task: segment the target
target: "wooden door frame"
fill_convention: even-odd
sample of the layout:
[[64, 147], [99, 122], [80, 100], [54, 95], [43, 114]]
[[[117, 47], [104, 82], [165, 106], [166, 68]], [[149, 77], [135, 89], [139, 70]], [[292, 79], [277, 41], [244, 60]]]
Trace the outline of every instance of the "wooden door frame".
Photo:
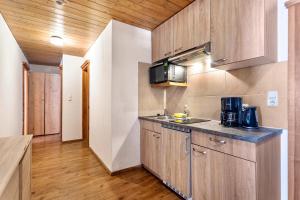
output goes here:
[[[88, 75], [88, 85], [87, 98], [88, 106], [89, 108], [90, 92], [90, 60], [86, 60], [82, 65], [81, 67], [82, 69], [82, 140], [86, 139], [84, 137], [84, 112], [85, 106], [84, 108], [84, 103], [83, 99], [84, 99], [83, 93], [84, 87], [84, 81], [83, 77], [84, 73], [87, 73]], [[89, 110], [88, 108], [87, 115], [87, 142], [89, 143], [89, 114]]]
[[[23, 122], [22, 133], [23, 135], [27, 135], [28, 134], [28, 115], [29, 97], [28, 99], [29, 93], [29, 76], [28, 78], [29, 74], [30, 67], [29, 64], [27, 62], [23, 62], [22, 65], [23, 70], [22, 71], [22, 96], [23, 114]], [[27, 94], [25, 94], [25, 71], [27, 74]], [[25, 130], [25, 119], [27, 119], [26, 122], [27, 120], [27, 130]], [[25, 99], [27, 96], [27, 105], [25, 105]], [[25, 116], [25, 109], [27, 109], [27, 116]]]
[[61, 81], [60, 87], [61, 85], [61, 92], [60, 90], [61, 94], [60, 107], [60, 140], [62, 143], [62, 126], [63, 120], [62, 122], [63, 112], [62, 114], [63, 108], [63, 65], [61, 64], [57, 67], [60, 71]]

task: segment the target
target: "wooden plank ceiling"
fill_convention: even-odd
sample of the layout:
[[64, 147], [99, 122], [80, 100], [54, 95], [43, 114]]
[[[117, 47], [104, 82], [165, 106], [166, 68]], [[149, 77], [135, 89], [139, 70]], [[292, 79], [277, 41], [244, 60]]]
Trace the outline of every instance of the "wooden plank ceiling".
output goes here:
[[[55, 0], [0, 0], [0, 11], [30, 63], [50, 65], [59, 65], [63, 53], [78, 56], [83, 56], [100, 34], [111, 19], [118, 20], [122, 22], [146, 29], [151, 30], [192, 2], [194, 0], [66, 0], [64, 5], [57, 4]], [[49, 42], [51, 35], [61, 36], [64, 40], [64, 47], [56, 47]]]

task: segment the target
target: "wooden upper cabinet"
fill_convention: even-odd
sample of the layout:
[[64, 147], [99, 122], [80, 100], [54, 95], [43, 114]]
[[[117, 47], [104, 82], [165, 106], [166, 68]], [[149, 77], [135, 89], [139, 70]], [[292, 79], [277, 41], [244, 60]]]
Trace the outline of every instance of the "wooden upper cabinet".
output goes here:
[[275, 62], [277, 57], [277, 19], [277, 0], [231, 0], [225, 1], [215, 0], [211, 0], [211, 50], [213, 63], [213, 67], [216, 67], [220, 69], [232, 69]]
[[195, 46], [194, 37], [195, 37], [194, 32], [194, 15], [195, 11], [194, 6], [195, 8], [195, 1], [194, 3], [190, 5], [177, 14], [173, 17], [174, 22], [174, 31], [173, 29], [174, 35], [174, 54], [177, 54], [183, 51], [185, 51]]
[[196, 0], [191, 6], [193, 10], [194, 24], [193, 26], [194, 30], [193, 29], [194, 35], [194, 41], [193, 45], [195, 46], [199, 46], [204, 44], [210, 42], [210, 1], [212, 0]]
[[173, 30], [173, 18], [172, 18], [168, 20], [160, 26], [160, 50], [161, 48], [160, 55], [160, 59], [166, 58], [172, 55], [173, 55], [173, 37], [174, 39]]
[[155, 62], [161, 60], [170, 56], [173, 55], [173, 17], [162, 24], [152, 31], [152, 58], [153, 62]]
[[160, 26], [158, 27], [152, 31], [152, 58], [153, 62], [160, 60], [161, 56], [161, 55], [160, 51], [161, 53], [160, 38], [161, 30]]

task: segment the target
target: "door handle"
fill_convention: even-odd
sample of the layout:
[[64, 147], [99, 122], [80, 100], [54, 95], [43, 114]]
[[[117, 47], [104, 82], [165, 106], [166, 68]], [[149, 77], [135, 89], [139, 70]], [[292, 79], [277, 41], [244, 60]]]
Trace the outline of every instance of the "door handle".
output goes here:
[[224, 145], [222, 144], [226, 144], [226, 142], [227, 141], [223, 140], [214, 139], [210, 137], [209, 140], [213, 142], [218, 143]]
[[188, 154], [190, 151], [190, 136], [186, 136], [185, 139], [185, 154]]
[[208, 153], [206, 151], [202, 151], [198, 150], [195, 148], [193, 148], [193, 151], [197, 153], [199, 153], [203, 155], [206, 155]]

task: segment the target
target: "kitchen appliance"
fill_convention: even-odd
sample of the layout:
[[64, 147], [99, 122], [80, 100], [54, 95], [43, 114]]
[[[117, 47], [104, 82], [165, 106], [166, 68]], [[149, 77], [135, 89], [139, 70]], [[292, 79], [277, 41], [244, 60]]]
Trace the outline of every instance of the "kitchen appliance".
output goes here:
[[187, 71], [186, 67], [178, 65], [172, 64], [170, 62], [166, 61], [164, 62], [158, 63], [153, 66], [149, 69], [150, 83], [151, 84], [155, 84], [162, 83], [170, 81], [171, 82], [186, 83], [187, 81]]
[[183, 118], [181, 119], [173, 119], [168, 122], [171, 122], [181, 124], [190, 124], [199, 123], [211, 121], [209, 120], [195, 118]]
[[209, 57], [210, 53], [210, 43], [206, 43], [206, 44], [199, 46], [181, 53], [177, 54], [174, 56], [169, 58], [168, 61], [175, 64], [186, 66], [192, 66], [196, 63], [200, 63], [208, 57]]
[[242, 126], [245, 128], [251, 129], [254, 128], [258, 128], [258, 121], [257, 112], [257, 108], [253, 106], [248, 106], [250, 107], [243, 107], [242, 116]]
[[163, 143], [161, 147], [165, 151], [162, 151], [162, 158], [170, 158], [168, 159], [162, 159], [163, 164], [163, 171], [168, 171], [167, 175], [162, 175], [163, 183], [170, 188], [175, 192], [182, 197], [187, 200], [192, 200], [191, 183], [191, 129], [187, 127], [175, 125], [174, 124], [166, 123], [161, 126], [166, 129], [170, 129], [173, 131], [168, 131], [168, 130], [163, 133], [162, 137], [171, 141]]
[[242, 118], [242, 98], [240, 97], [223, 97], [225, 98], [221, 98], [221, 124], [228, 127], [236, 127], [241, 126]]

